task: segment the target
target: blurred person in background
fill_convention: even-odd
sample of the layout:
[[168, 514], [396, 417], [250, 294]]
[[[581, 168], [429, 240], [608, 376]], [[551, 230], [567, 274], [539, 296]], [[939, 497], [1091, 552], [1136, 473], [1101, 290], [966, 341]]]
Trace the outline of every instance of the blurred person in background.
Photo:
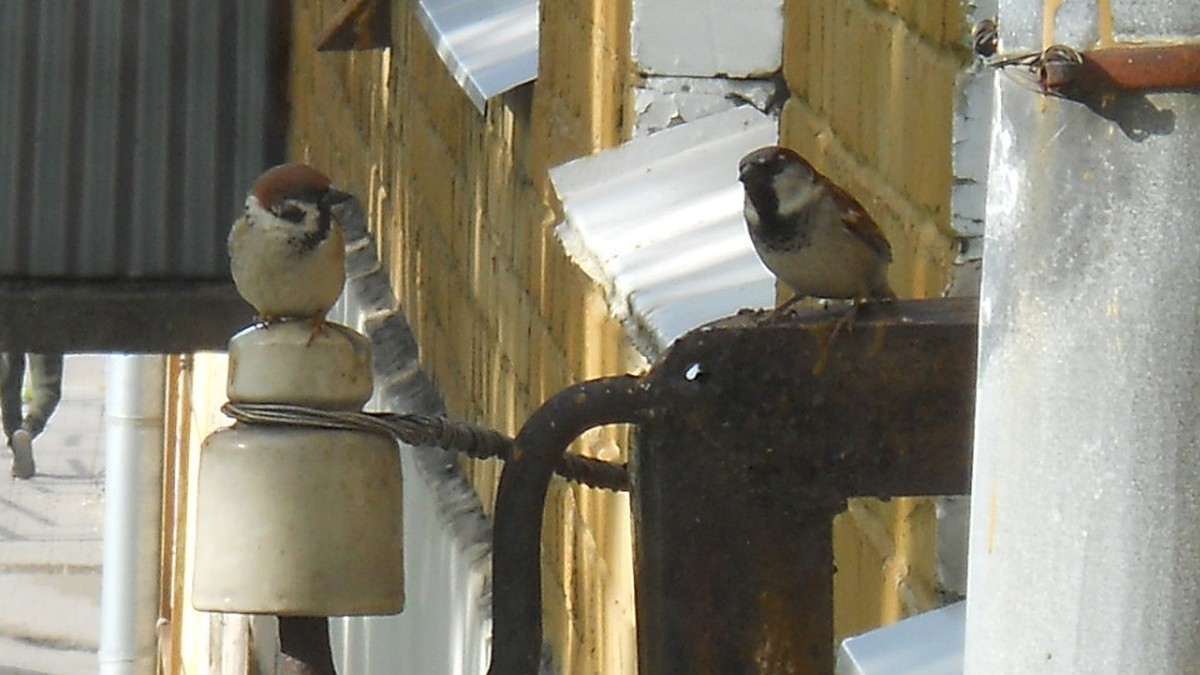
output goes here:
[[[2, 405], [3, 429], [13, 456], [11, 472], [13, 477], [20, 479], [30, 479], [36, 472], [32, 445], [34, 438], [41, 434], [60, 400], [63, 359], [62, 353], [22, 353], [0, 352], [0, 394]], [[23, 404], [22, 387], [27, 361], [32, 397], [27, 408]]]

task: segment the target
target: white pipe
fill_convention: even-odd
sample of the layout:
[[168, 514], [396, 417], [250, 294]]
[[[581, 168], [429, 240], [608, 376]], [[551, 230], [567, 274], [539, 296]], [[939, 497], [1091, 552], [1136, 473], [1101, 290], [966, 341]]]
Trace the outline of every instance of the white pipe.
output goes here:
[[110, 355], [107, 360], [105, 420], [106, 461], [104, 539], [99, 664], [102, 675], [153, 675], [156, 670], [156, 622], [158, 617], [164, 437], [165, 359], [162, 355]]

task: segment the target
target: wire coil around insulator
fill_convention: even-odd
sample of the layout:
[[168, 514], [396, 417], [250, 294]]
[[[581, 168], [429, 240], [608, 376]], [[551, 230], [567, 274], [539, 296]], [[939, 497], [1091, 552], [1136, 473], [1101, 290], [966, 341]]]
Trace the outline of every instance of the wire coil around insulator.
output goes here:
[[[338, 430], [364, 431], [388, 436], [408, 445], [431, 446], [462, 453], [476, 459], [500, 458], [506, 460], [513, 455], [515, 440], [494, 430], [469, 423], [438, 416], [409, 413], [374, 413], [351, 411], [334, 411], [280, 403], [243, 403], [226, 402], [221, 409], [223, 413], [241, 423], [252, 424], [296, 426]], [[568, 480], [595, 488], [613, 491], [628, 491], [630, 483], [627, 465], [567, 453], [556, 467], [556, 473]]]

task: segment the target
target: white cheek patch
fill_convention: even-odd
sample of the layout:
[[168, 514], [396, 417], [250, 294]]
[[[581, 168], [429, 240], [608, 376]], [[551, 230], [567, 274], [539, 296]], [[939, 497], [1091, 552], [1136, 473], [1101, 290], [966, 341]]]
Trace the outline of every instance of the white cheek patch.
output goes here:
[[773, 180], [775, 192], [779, 200], [779, 215], [785, 217], [793, 215], [802, 211], [815, 201], [820, 195], [813, 182], [786, 172], [775, 176]]
[[757, 210], [749, 200], [747, 200], [744, 206], [744, 217], [748, 225], [755, 228], [759, 226], [760, 222], [760, 218]]

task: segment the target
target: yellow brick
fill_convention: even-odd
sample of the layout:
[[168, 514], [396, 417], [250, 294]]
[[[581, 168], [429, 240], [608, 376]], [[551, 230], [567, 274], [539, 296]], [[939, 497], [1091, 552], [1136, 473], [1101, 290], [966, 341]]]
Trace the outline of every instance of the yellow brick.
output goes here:
[[811, 12], [809, 2], [798, 2], [794, 0], [784, 4], [784, 12], [783, 61], [782, 66], [784, 78], [791, 94], [805, 98], [810, 94], [807, 73], [807, 51], [811, 26], [810, 20]]
[[879, 120], [881, 107], [887, 104], [889, 92], [886, 87], [891, 44], [889, 22], [882, 20], [879, 12], [868, 12], [861, 23], [859, 34], [863, 65], [859, 77], [859, 108], [857, 112], [859, 135], [858, 141], [852, 144], [856, 155], [867, 165], [878, 166]]
[[806, 2], [809, 12], [809, 27], [808, 44], [802, 55], [807, 72], [806, 80], [808, 89], [807, 99], [816, 110], [823, 110], [823, 101], [826, 95], [826, 89], [832, 84], [823, 76], [825, 33], [826, 2]]
[[863, 32], [861, 27], [864, 23], [861, 4], [847, 0], [841, 0], [835, 8], [833, 17], [834, 43], [836, 47], [836, 53], [833, 59], [833, 77], [830, 88], [831, 94], [830, 116], [834, 132], [847, 140], [847, 145], [857, 152], [861, 142], [859, 110], [862, 106], [861, 85], [863, 73], [873, 65], [866, 61], [861, 46]]
[[[913, 54], [912, 64], [920, 79], [905, 115], [906, 125], [913, 130], [905, 174], [906, 182], [905, 189], [916, 204], [937, 216], [947, 212], [951, 183], [951, 132], [955, 77], [961, 64], [953, 53], [943, 50], [936, 50], [923, 43]], [[919, 162], [911, 156], [919, 147], [926, 157], [924, 162]]]

